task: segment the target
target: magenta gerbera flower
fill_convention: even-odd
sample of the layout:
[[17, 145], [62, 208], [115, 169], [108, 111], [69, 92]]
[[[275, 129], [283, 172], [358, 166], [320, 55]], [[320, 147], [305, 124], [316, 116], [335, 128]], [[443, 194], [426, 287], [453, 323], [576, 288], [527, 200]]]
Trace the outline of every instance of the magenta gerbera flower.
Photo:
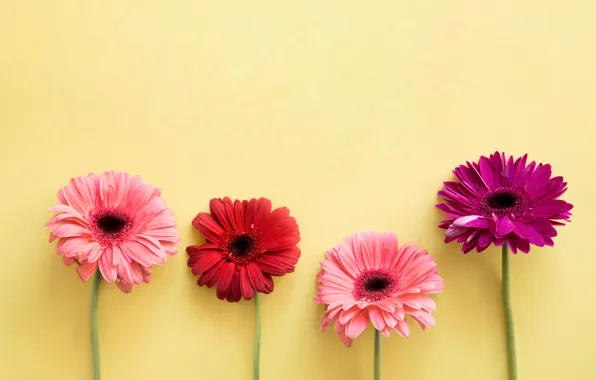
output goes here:
[[488, 157], [482, 156], [477, 163], [468, 163], [453, 169], [457, 182], [444, 182], [444, 188], [437, 194], [446, 201], [436, 207], [446, 212], [448, 219], [441, 222], [440, 227], [446, 230], [445, 242], [456, 240], [463, 244], [462, 250], [465, 254], [475, 248], [480, 253], [492, 244], [499, 246], [506, 244], [515, 254], [518, 250], [528, 254], [531, 244], [538, 246], [553, 246], [553, 239], [557, 234], [555, 227], [564, 225], [563, 221], [569, 221], [573, 205], [558, 199], [567, 189], [567, 184], [561, 176], [551, 177], [551, 165], [545, 164], [527, 163], [527, 154], [515, 160], [512, 156], [506, 157], [505, 153], [496, 152]]

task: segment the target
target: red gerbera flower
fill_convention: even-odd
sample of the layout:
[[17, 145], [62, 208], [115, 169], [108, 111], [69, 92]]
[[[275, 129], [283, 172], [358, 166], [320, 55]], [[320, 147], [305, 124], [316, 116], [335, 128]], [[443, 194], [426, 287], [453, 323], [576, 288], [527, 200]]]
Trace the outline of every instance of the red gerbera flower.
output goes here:
[[188, 266], [192, 267], [192, 273], [199, 276], [198, 285], [217, 286], [217, 298], [231, 302], [236, 302], [243, 298], [248, 300], [253, 298], [255, 292], [270, 293], [274, 287], [272, 276], [281, 276], [293, 272], [301, 251], [296, 245], [300, 240], [299, 230], [295, 219], [289, 216], [289, 210], [283, 206], [272, 211], [271, 201], [264, 198], [240, 201], [227, 198], [221, 199], [211, 199], [210, 204], [210, 213], [199, 213], [194, 219], [192, 223], [208, 241], [203, 245], [186, 247], [189, 255]]

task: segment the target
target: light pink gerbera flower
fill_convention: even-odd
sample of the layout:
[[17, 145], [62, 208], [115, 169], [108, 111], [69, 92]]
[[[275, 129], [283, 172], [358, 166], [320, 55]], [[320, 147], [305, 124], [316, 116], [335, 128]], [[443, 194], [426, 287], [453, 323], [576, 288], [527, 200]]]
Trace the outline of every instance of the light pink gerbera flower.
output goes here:
[[429, 294], [443, 291], [443, 282], [437, 271], [436, 265], [432, 257], [415, 245], [406, 244], [399, 248], [396, 235], [392, 233], [365, 232], [354, 235], [327, 252], [327, 258], [321, 262], [322, 270], [316, 278], [320, 284], [315, 302], [327, 305], [327, 309], [323, 315], [321, 327], [323, 331], [333, 322], [341, 341], [350, 348], [353, 340], [363, 332], [370, 321], [376, 330], [388, 337], [393, 329], [403, 337], [409, 336], [410, 330], [406, 317], [407, 314], [418, 323], [422, 329], [434, 326], [435, 321], [431, 313], [437, 309]]
[[50, 242], [58, 239], [56, 250], [58, 254], [63, 255], [65, 265], [78, 264], [77, 271], [83, 281], [87, 281], [98, 268], [106, 282], [115, 282], [122, 291], [127, 293], [132, 290], [133, 284], [150, 283], [153, 264], [165, 264], [167, 257], [176, 254], [179, 239], [173, 214], [160, 197], [161, 190], [143, 182], [140, 177], [132, 177], [125, 173], [106, 172], [99, 175], [92, 174], [72, 179], [69, 184], [60, 190], [57, 195], [60, 203], [48, 211], [58, 213], [45, 224], [51, 228]]

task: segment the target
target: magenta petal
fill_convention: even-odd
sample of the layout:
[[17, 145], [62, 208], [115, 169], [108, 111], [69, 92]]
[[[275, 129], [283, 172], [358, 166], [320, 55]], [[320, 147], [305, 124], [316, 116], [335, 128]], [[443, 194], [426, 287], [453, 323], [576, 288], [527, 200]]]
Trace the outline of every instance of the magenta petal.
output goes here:
[[484, 218], [479, 218], [474, 220], [467, 223], [465, 227], [472, 227], [482, 229], [487, 229], [490, 227], [490, 223], [488, 219]]
[[456, 227], [465, 227], [467, 223], [468, 223], [475, 220], [475, 219], [479, 218], [479, 216], [473, 215], [469, 216], [467, 216], [461, 217], [453, 221], [453, 226]]
[[531, 226], [525, 223], [519, 221], [515, 223], [514, 233], [519, 237], [523, 239], [529, 239], [531, 235], [534, 230]]
[[482, 175], [482, 178], [488, 187], [491, 190], [497, 187], [497, 182], [495, 178], [495, 174], [489, 159], [485, 157], [481, 157], [479, 161], [480, 171]]
[[513, 231], [515, 226], [514, 222], [508, 217], [504, 217], [497, 222], [497, 227], [496, 236], [499, 238], [503, 237], [507, 235]]
[[521, 252], [525, 253], [529, 253], [530, 249], [530, 245], [529, 240], [516, 238], [515, 241], [515, 243], [517, 247]]
[[534, 207], [532, 211], [534, 217], [546, 217], [546, 218], [554, 216], [567, 211], [571, 208], [567, 208], [569, 204], [562, 200], [551, 200], [539, 204]]
[[493, 236], [490, 232], [486, 231], [485, 231], [480, 234], [480, 235], [478, 239], [478, 245], [479, 249], [483, 250], [487, 248], [492, 242], [493, 240]]

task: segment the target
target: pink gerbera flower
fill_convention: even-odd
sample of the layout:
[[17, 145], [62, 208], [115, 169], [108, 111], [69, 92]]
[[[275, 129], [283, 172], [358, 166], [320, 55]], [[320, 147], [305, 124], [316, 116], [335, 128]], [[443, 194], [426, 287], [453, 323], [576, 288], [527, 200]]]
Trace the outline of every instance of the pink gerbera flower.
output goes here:
[[525, 253], [529, 252], [531, 244], [541, 247], [554, 245], [552, 238], [558, 234], [554, 226], [564, 225], [563, 221], [569, 221], [573, 205], [558, 199], [567, 189], [567, 183], [559, 176], [551, 178], [551, 166], [547, 164], [526, 163], [527, 155], [515, 160], [512, 156], [507, 157], [504, 153], [497, 152], [487, 157], [482, 156], [478, 163], [468, 163], [453, 169], [457, 182], [444, 182], [444, 188], [437, 194], [446, 201], [436, 207], [446, 212], [447, 219], [439, 227], [446, 230], [445, 242], [456, 240], [463, 244], [462, 250], [465, 254], [475, 248], [479, 253], [491, 245], [501, 246], [506, 243], [515, 254], [519, 250]]
[[65, 265], [78, 264], [77, 271], [82, 280], [87, 281], [98, 268], [106, 282], [115, 282], [122, 291], [129, 293], [134, 284], [148, 283], [151, 279], [152, 264], [165, 264], [167, 256], [176, 254], [179, 239], [173, 214], [160, 197], [161, 190], [143, 182], [140, 177], [132, 177], [125, 173], [106, 172], [99, 175], [92, 174], [72, 179], [69, 184], [58, 192], [59, 203], [48, 211], [57, 213], [46, 225], [51, 228], [50, 242], [58, 239], [56, 250], [63, 258]]
[[350, 348], [353, 340], [363, 332], [370, 321], [376, 330], [388, 337], [393, 329], [403, 337], [409, 336], [410, 330], [406, 317], [408, 315], [417, 322], [422, 329], [434, 326], [435, 322], [431, 313], [437, 308], [429, 294], [443, 291], [443, 282], [437, 271], [436, 265], [432, 257], [425, 251], [412, 244], [406, 244], [398, 248], [397, 236], [392, 233], [365, 232], [348, 237], [343, 242], [327, 252], [327, 258], [321, 262], [322, 270], [317, 277], [319, 285], [315, 302], [327, 305], [327, 309], [323, 315], [321, 327], [323, 331], [333, 322], [341, 341]]

